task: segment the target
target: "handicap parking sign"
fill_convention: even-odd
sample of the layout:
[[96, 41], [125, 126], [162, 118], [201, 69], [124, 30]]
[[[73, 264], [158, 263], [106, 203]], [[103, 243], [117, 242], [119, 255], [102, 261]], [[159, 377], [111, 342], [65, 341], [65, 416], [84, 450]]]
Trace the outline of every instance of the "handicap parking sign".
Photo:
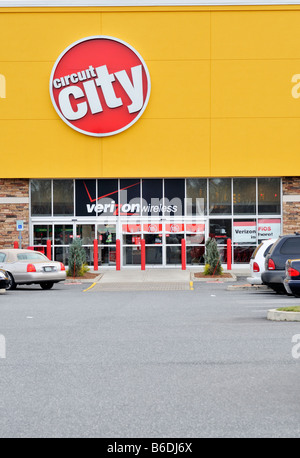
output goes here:
[[19, 231], [23, 231], [24, 229], [24, 221], [22, 220], [17, 220], [17, 230]]

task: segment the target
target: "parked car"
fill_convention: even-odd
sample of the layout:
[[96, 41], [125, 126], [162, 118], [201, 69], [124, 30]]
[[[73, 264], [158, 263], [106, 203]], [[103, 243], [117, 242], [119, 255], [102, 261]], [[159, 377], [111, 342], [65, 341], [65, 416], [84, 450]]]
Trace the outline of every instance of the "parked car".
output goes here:
[[9, 284], [9, 279], [6, 271], [2, 269], [0, 269], [0, 290], [3, 289], [7, 289], [7, 288]]
[[296, 297], [300, 297], [300, 259], [297, 259], [293, 260], [289, 259], [286, 263], [286, 276], [284, 280], [284, 286], [288, 294], [292, 295]]
[[300, 258], [300, 234], [296, 233], [293, 235], [280, 236], [278, 240], [273, 245], [269, 253], [265, 259], [265, 271], [261, 276], [263, 284], [268, 286], [277, 292], [287, 292], [284, 286], [285, 270], [285, 265], [287, 260]]
[[16, 289], [17, 285], [22, 285], [39, 284], [42, 289], [51, 289], [54, 283], [66, 280], [66, 272], [64, 264], [59, 262], [49, 260], [46, 256], [39, 252], [31, 250], [21, 249], [2, 249], [0, 252], [0, 267], [6, 271], [10, 282], [6, 288], [8, 290]]
[[249, 267], [250, 265], [251, 276], [246, 278], [249, 284], [253, 285], [257, 285], [262, 284], [261, 276], [265, 269], [265, 258], [266, 256], [277, 239], [269, 239], [265, 240], [256, 248], [251, 257]]

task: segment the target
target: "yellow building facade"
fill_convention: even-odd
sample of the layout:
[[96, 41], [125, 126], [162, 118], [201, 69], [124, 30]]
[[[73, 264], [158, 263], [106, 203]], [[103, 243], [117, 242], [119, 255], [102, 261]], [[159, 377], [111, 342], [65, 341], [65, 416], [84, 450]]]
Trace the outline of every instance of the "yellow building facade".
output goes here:
[[[203, 264], [203, 248], [208, 237], [218, 237], [221, 250], [229, 237], [233, 242], [233, 261], [246, 263], [256, 245], [265, 238], [261, 227], [271, 236], [296, 230], [298, 222], [300, 158], [300, 6], [286, 4], [257, 6], [200, 6], [134, 6], [0, 7], [0, 129], [1, 147], [0, 204], [3, 245], [11, 244], [18, 235], [15, 228], [15, 220], [24, 220], [23, 244], [44, 246], [46, 237], [53, 242], [53, 256], [67, 262], [68, 247], [74, 237], [88, 235], [87, 253], [94, 237], [99, 241], [99, 251], [106, 235], [105, 225], [115, 225], [113, 240], [120, 239], [123, 247], [123, 266], [139, 264], [139, 255], [134, 259], [133, 253], [140, 238], [146, 238], [150, 265], [179, 265], [180, 261], [171, 245], [179, 245], [182, 237], [192, 246], [187, 254], [190, 264]], [[150, 74], [151, 90], [148, 103], [140, 118], [129, 128], [115, 135], [100, 137], [85, 135], [71, 128], [57, 114], [49, 95], [49, 82], [52, 69], [60, 54], [78, 40], [97, 36], [113, 37], [130, 45], [142, 56]], [[101, 205], [101, 198], [114, 193], [104, 191], [117, 185], [118, 195], [114, 202], [122, 211], [120, 197], [123, 190], [138, 186], [137, 192], [130, 199], [141, 199], [140, 209], [130, 216], [136, 219], [133, 226], [126, 211], [105, 213], [101, 207], [92, 212], [81, 212], [77, 196], [86, 191], [90, 205], [94, 202]], [[181, 214], [163, 212], [166, 198], [182, 200]], [[161, 207], [152, 215], [141, 206], [151, 203], [152, 197], [161, 201]], [[143, 227], [146, 218], [157, 225], [156, 242]], [[172, 237], [168, 223], [182, 224], [176, 242], [168, 243]], [[107, 251], [105, 264], [114, 265], [113, 249]], [[56, 248], [60, 236], [64, 240], [62, 256]], [[61, 228], [55, 236], [55, 226], [69, 226], [68, 235]], [[61, 198], [70, 192], [65, 207]]]

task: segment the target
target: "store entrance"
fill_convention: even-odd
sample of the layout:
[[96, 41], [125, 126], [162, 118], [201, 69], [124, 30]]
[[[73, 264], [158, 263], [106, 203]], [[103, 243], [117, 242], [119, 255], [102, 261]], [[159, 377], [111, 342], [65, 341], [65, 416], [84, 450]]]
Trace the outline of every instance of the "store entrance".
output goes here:
[[141, 222], [136, 224], [126, 223], [122, 223], [122, 252], [123, 266], [141, 266], [141, 240], [145, 239], [146, 261], [146, 267], [180, 267], [182, 262], [181, 253], [182, 240], [186, 239], [186, 255], [187, 263], [193, 265], [199, 265], [204, 264], [205, 242], [205, 224], [203, 221], [196, 224], [176, 222], [171, 223], [154, 222], [145, 224]]
[[206, 221], [200, 221], [194, 223], [175, 221], [171, 223], [153, 220], [150, 224], [142, 220], [134, 223], [129, 220], [114, 220], [89, 223], [84, 221], [68, 222], [64, 224], [42, 222], [33, 224], [33, 245], [46, 253], [47, 240], [51, 240], [52, 254], [52, 259], [68, 264], [70, 246], [75, 238], [79, 238], [86, 253], [86, 262], [91, 268], [94, 264], [94, 243], [97, 239], [98, 251], [98, 267], [116, 267], [116, 240], [121, 239], [121, 263], [122, 267], [141, 266], [141, 239], [145, 240], [146, 268], [173, 267], [181, 267], [181, 243], [184, 238], [186, 242], [186, 259], [187, 265], [204, 265]]

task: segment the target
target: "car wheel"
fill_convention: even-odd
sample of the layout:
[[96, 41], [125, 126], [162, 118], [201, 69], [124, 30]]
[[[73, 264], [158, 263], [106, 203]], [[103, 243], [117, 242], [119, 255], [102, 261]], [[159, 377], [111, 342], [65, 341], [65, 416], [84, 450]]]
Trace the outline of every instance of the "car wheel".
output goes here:
[[9, 281], [9, 283], [7, 287], [6, 286], [6, 290], [15, 290], [17, 286], [11, 273], [7, 272], [8, 277]]
[[44, 283], [40, 283], [41, 288], [44, 290], [48, 290], [52, 288], [54, 283], [52, 282], [42, 282]]
[[277, 294], [286, 294], [286, 292], [284, 286], [279, 284], [269, 284], [270, 288], [274, 290]]

